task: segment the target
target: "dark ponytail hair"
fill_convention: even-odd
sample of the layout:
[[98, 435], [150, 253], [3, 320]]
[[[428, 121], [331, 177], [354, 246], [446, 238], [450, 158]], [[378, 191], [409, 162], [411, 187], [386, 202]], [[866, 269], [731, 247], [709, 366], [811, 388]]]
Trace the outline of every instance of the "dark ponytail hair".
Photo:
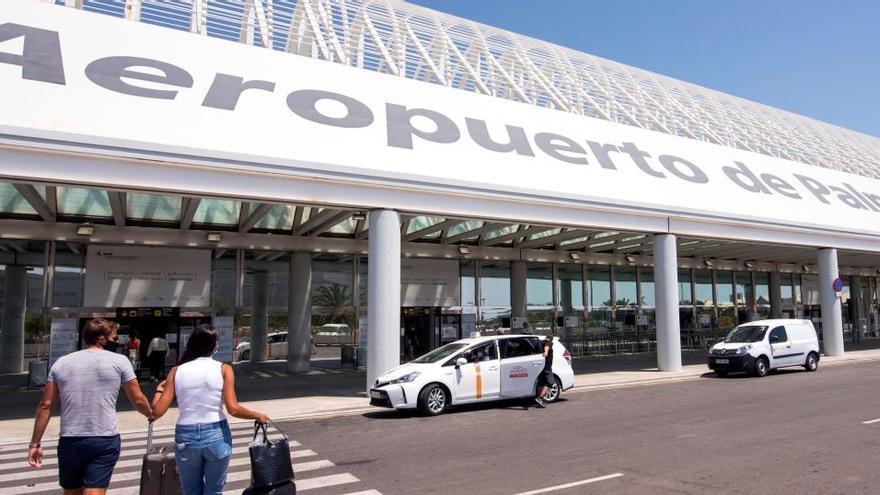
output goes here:
[[218, 339], [216, 330], [210, 324], [200, 324], [190, 336], [184, 353], [181, 359], [180, 364], [186, 363], [202, 357], [208, 357], [212, 356], [216, 348]]

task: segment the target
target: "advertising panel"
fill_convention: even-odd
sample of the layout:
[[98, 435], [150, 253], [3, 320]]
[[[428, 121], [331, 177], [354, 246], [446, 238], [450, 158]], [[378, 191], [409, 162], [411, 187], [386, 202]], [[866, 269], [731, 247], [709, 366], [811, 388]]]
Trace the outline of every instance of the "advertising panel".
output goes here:
[[234, 318], [231, 316], [216, 316], [212, 318], [212, 323], [218, 334], [218, 346], [214, 358], [219, 361], [224, 362], [232, 362], [233, 358], [233, 324]]
[[87, 249], [84, 306], [91, 307], [205, 307], [210, 305], [211, 250], [130, 246], [91, 246]]
[[50, 370], [57, 359], [65, 355], [77, 351], [77, 319], [52, 319], [50, 326], [50, 337], [49, 360], [48, 365]]

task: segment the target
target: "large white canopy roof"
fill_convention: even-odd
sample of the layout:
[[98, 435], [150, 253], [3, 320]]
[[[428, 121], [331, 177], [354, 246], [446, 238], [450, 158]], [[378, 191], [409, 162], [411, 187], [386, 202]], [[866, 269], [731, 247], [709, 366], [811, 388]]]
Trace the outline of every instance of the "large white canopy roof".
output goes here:
[[396, 0], [54, 0], [59, 4], [260, 46], [537, 105], [782, 158], [874, 178], [880, 178], [880, 139], [867, 135], [591, 55]]

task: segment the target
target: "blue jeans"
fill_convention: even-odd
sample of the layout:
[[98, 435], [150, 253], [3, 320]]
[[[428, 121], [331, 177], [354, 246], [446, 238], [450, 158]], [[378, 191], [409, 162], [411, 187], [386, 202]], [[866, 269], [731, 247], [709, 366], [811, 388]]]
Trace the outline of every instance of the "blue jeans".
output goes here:
[[232, 449], [232, 436], [226, 420], [220, 422], [190, 425], [177, 425], [175, 433], [175, 454], [183, 495], [221, 495], [226, 481], [226, 477]]

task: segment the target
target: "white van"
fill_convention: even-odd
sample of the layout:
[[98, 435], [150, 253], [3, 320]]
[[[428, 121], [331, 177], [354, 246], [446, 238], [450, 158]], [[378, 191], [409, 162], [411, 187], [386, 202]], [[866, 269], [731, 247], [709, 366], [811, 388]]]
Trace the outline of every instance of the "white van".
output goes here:
[[711, 347], [708, 357], [708, 367], [721, 376], [725, 375], [729, 372], [748, 372], [760, 377], [764, 376], [772, 369], [795, 366], [802, 366], [808, 371], [817, 371], [819, 359], [819, 346], [816, 332], [811, 321], [791, 319], [771, 319], [746, 323], [731, 330], [723, 341]]

